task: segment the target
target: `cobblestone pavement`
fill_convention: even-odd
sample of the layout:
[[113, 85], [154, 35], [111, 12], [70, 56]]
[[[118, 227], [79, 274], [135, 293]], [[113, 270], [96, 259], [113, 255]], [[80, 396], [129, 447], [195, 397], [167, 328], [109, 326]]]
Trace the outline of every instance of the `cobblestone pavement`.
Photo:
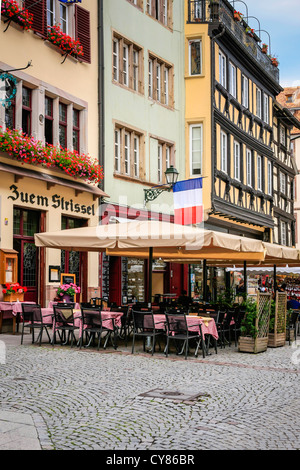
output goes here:
[[[16, 412], [30, 415], [35, 425], [41, 449], [62, 450], [72, 449], [135, 450], [260, 450], [300, 450], [300, 401], [299, 388], [300, 366], [300, 350], [288, 345], [255, 355], [239, 353], [234, 345], [218, 350], [205, 358], [189, 356], [188, 361], [172, 353], [167, 359], [160, 351], [153, 356], [143, 352], [140, 344], [133, 356], [129, 345], [120, 344], [117, 352], [110, 347], [106, 350], [69, 348], [69, 346], [31, 345], [30, 336], [25, 336], [24, 345], [20, 346], [20, 336], [0, 335], [2, 348], [5, 343], [5, 361], [0, 362], [0, 413]], [[167, 392], [184, 392], [183, 397], [149, 397], [140, 395], [155, 389], [160, 389]], [[189, 398], [189, 394], [200, 394], [197, 399]]]

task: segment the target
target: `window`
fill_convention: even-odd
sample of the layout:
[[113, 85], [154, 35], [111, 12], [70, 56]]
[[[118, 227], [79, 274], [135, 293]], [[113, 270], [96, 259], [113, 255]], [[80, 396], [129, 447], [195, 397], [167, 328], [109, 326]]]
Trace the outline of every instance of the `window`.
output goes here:
[[269, 123], [269, 98], [267, 94], [265, 92], [264, 95], [264, 121], [267, 123]]
[[236, 98], [236, 68], [230, 61], [229, 66], [229, 91], [232, 96]]
[[63, 103], [59, 103], [59, 143], [62, 148], [67, 148], [67, 105]]
[[198, 124], [194, 125], [190, 125], [190, 175], [201, 175], [202, 171], [202, 163], [203, 133], [202, 124]]
[[143, 0], [128, 0], [130, 3], [140, 8], [143, 8]]
[[236, 141], [234, 141], [234, 177], [236, 180], [240, 180], [240, 143], [239, 143]]
[[286, 223], [282, 221], [281, 224], [281, 243], [282, 245], [286, 245], [287, 243]]
[[202, 50], [201, 39], [197, 40], [189, 41], [189, 74], [192, 75], [200, 75], [202, 71], [201, 68], [201, 48]]
[[[14, 129], [15, 127], [15, 108], [16, 104], [15, 97], [11, 100], [11, 105], [8, 107], [4, 106], [5, 112], [5, 125], [7, 129]], [[6, 96], [11, 96], [13, 91], [12, 86], [10, 82], [6, 82], [5, 85]]]
[[170, 0], [147, 0], [146, 9], [147, 13], [154, 18], [164, 25], [170, 27], [172, 26], [172, 1]]
[[115, 129], [115, 164], [114, 168], [116, 172], [120, 172], [120, 154], [121, 156], [120, 149], [120, 143], [121, 133], [120, 129]]
[[194, 10], [194, 14], [192, 16], [193, 19], [202, 19], [203, 17], [202, 11], [203, 5], [202, 1], [200, 0], [194, 0], [193, 5]]
[[90, 28], [90, 12], [78, 5], [74, 5], [60, 2], [59, 0], [45, 0], [41, 1], [33, 0], [24, 0], [24, 8], [29, 10], [33, 15], [33, 20], [32, 29], [36, 32], [40, 34], [43, 38], [47, 38], [47, 27], [57, 25], [59, 24], [63, 32], [69, 35], [70, 31], [74, 31], [74, 38], [80, 41], [83, 48], [84, 57], [80, 57], [80, 61], [90, 63], [91, 59]]
[[68, 7], [66, 4], [62, 4], [60, 1], [60, 20], [61, 30], [66, 34], [68, 34]]
[[22, 128], [23, 132], [27, 135], [30, 135], [31, 133], [32, 110], [31, 105], [31, 96], [32, 94], [31, 89], [24, 87], [22, 89]]
[[262, 185], [262, 157], [259, 155], [257, 155], [257, 189], [261, 191], [263, 190]]
[[252, 186], [252, 153], [248, 148], [246, 151], [246, 177], [247, 185]]
[[134, 91], [142, 92], [142, 85], [143, 81], [142, 72], [143, 69], [142, 64], [142, 49], [137, 45], [122, 37], [116, 33], [114, 33], [112, 48], [112, 66], [113, 80], [118, 83], [125, 86]]
[[279, 138], [280, 144], [284, 145], [285, 147], [286, 145], [286, 138], [285, 127], [282, 125], [280, 125], [279, 128]]
[[158, 147], [158, 182], [161, 183], [162, 183], [163, 177], [163, 163], [162, 158], [163, 148], [161, 144], [159, 144]]
[[256, 88], [256, 116], [260, 118], [262, 117], [261, 114], [261, 90], [258, 88]]
[[227, 173], [227, 135], [225, 132], [221, 131], [221, 171]]
[[267, 187], [268, 195], [272, 195], [273, 185], [273, 174], [272, 163], [269, 161], [268, 160], [267, 167], [268, 178]]
[[142, 138], [143, 134], [129, 128], [117, 124], [115, 127], [114, 136], [114, 171], [119, 174], [136, 178], [141, 178], [142, 174], [143, 157], [142, 152]]
[[248, 79], [246, 76], [242, 75], [242, 105], [246, 108], [248, 108], [249, 104], [249, 84]]
[[284, 194], [286, 194], [286, 175], [284, 173], [280, 172], [280, 192]]
[[173, 105], [173, 68], [171, 65], [164, 62], [160, 59], [151, 55], [149, 57], [148, 75], [149, 79], [148, 87], [149, 91], [149, 98], [150, 98], [160, 103], [168, 106]]
[[226, 58], [224, 54], [220, 51], [219, 54], [219, 82], [225, 89], [226, 87]]
[[47, 25], [50, 26], [54, 26], [55, 24], [55, 0], [47, 0]]
[[80, 148], [80, 114], [79, 110], [75, 109], [73, 109], [73, 150], [77, 151], [79, 154]]
[[45, 143], [48, 144], [52, 145], [53, 143], [53, 120], [54, 122], [53, 115], [53, 99], [46, 96], [45, 99], [45, 133], [44, 131], [45, 139]]

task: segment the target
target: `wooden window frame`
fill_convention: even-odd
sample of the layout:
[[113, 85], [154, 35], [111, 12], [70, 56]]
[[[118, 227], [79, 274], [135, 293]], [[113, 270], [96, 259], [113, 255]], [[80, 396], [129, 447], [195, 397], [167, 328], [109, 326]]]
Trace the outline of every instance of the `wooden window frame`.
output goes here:
[[[62, 128], [66, 129], [65, 130], [65, 143], [64, 147], [61, 143], [60, 138], [59, 139], [59, 143], [62, 148], [67, 149], [67, 141], [68, 141], [67, 137], [68, 127], [68, 108], [67, 104], [60, 102], [59, 103], [59, 109], [61, 105], [63, 107], [64, 107], [66, 111], [65, 116], [66, 114], [66, 120], [64, 121], [61, 120], [60, 112], [59, 113], [59, 129]], [[60, 111], [60, 109], [58, 110]]]
[[[235, 140], [234, 143], [234, 179], [238, 181], [241, 181], [241, 146], [240, 142], [239, 142]], [[236, 149], [238, 149], [238, 153], [237, 154]], [[238, 165], [235, 164], [238, 162]], [[237, 172], [237, 168], [238, 170], [238, 175]]]
[[[148, 98], [162, 105], [173, 109], [174, 105], [174, 92], [173, 73], [174, 69], [173, 65], [168, 63], [162, 59], [156, 56], [149, 52], [148, 69]], [[158, 77], [158, 69], [159, 71], [159, 80]]]
[[261, 155], [257, 155], [257, 190], [262, 191], [263, 191], [263, 177], [262, 164], [263, 160]]
[[249, 81], [248, 77], [243, 74], [242, 75], [242, 104], [247, 110], [249, 107]]
[[[193, 123], [195, 124], [190, 124], [189, 129], [189, 139], [190, 159], [190, 176], [198, 176], [202, 175], [203, 167], [203, 123]], [[200, 131], [200, 172], [198, 173], [194, 173], [194, 169], [193, 166], [194, 162], [193, 157], [193, 143], [195, 139], [193, 139], [193, 129], [194, 129], [199, 127]]]
[[226, 55], [221, 51], [223, 50], [219, 50], [219, 82], [226, 90], [227, 84], [227, 59]]
[[235, 99], [237, 96], [237, 67], [232, 63], [234, 62], [229, 61], [229, 92]]
[[146, 5], [146, 14], [148, 15], [157, 21], [163, 26], [171, 30], [173, 26], [173, 0], [147, 0]]
[[260, 120], [262, 117], [262, 92], [260, 88], [256, 87], [256, 115]]
[[[32, 89], [25, 86], [23, 86], [22, 89], [22, 128], [23, 132], [29, 136], [31, 135], [32, 129]], [[24, 105], [23, 100], [23, 92], [24, 90], [28, 90], [29, 92], [29, 107], [28, 105]], [[27, 114], [26, 120], [27, 122], [27, 131], [26, 133], [23, 127], [23, 117], [24, 119], [23, 113], [26, 112]]]
[[[222, 130], [221, 129], [220, 136], [220, 159], [221, 157], [220, 166], [221, 168], [219, 169], [225, 173], [227, 173], [228, 169], [228, 137], [226, 133]], [[224, 145], [225, 143], [225, 149], [224, 147], [223, 143]]]
[[[202, 41], [199, 37], [198, 39], [193, 39], [189, 41], [189, 75], [192, 76], [201, 76], [202, 74]], [[192, 73], [191, 67], [192, 63], [192, 45], [195, 43], [199, 43], [199, 53], [200, 57], [199, 62], [199, 72], [197, 73]]]
[[[144, 133], [135, 129], [133, 129], [126, 125], [116, 122], [114, 129], [114, 175], [129, 178], [133, 180], [140, 180], [144, 178], [144, 148], [143, 144], [144, 138]], [[127, 144], [125, 143], [127, 138]]]
[[[124, 37], [117, 32], [113, 30], [112, 37], [112, 82], [119, 85], [129, 90], [142, 94], [144, 93], [143, 58], [143, 48], [129, 39]], [[126, 59], [124, 63], [124, 52], [126, 50]]]
[[[73, 114], [72, 118], [73, 128], [72, 142], [73, 150], [78, 151], [76, 152], [80, 153], [80, 123], [80, 110], [73, 108]], [[74, 133], [77, 134], [78, 148], [75, 148], [74, 145]], [[74, 113], [78, 114], [78, 125], [75, 125], [74, 120]]]

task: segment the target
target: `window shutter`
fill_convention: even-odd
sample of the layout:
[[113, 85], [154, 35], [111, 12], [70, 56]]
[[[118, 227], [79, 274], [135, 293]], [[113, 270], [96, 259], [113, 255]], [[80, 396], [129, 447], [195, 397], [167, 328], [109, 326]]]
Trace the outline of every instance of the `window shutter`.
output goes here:
[[46, 0], [41, 0], [37, 2], [37, 0], [25, 0], [25, 6], [24, 4], [25, 9], [28, 9], [29, 13], [33, 14], [33, 23], [32, 28], [35, 32], [40, 34], [45, 37], [47, 36], [47, 21], [46, 14], [47, 10], [46, 5]]
[[80, 60], [85, 61], [83, 62], [91, 63], [90, 27], [90, 12], [87, 10], [75, 4], [75, 32], [76, 40], [79, 40], [83, 48], [83, 53], [84, 53], [83, 57], [80, 57]]

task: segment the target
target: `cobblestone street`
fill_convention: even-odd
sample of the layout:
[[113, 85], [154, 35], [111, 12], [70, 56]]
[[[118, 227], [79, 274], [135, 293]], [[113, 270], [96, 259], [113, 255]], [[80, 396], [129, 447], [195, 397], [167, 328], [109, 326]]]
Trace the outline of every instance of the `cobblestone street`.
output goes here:
[[[256, 355], [239, 353], [234, 345], [221, 349], [203, 359], [200, 354], [196, 360], [191, 354], [187, 361], [173, 353], [166, 359], [161, 351], [152, 356], [143, 352], [140, 344], [135, 354], [131, 356], [131, 344], [120, 344], [116, 352], [110, 346], [106, 351], [93, 349], [80, 349], [57, 345], [53, 348], [45, 343], [40, 347], [31, 344], [31, 337], [27, 334], [24, 344], [20, 346], [20, 336], [1, 335], [0, 340], [5, 343], [5, 363], [0, 365], [1, 413], [9, 417], [11, 412], [23, 415], [33, 422], [41, 449], [65, 450], [69, 449], [112, 450], [243, 450], [300, 449], [299, 425], [300, 421], [300, 407], [299, 384], [300, 364], [292, 360], [298, 352], [291, 344]], [[22, 449], [22, 440], [10, 442], [0, 421], [0, 449]], [[167, 398], [140, 396], [154, 389], [170, 392], [184, 392], [183, 398], [172, 396]]]

